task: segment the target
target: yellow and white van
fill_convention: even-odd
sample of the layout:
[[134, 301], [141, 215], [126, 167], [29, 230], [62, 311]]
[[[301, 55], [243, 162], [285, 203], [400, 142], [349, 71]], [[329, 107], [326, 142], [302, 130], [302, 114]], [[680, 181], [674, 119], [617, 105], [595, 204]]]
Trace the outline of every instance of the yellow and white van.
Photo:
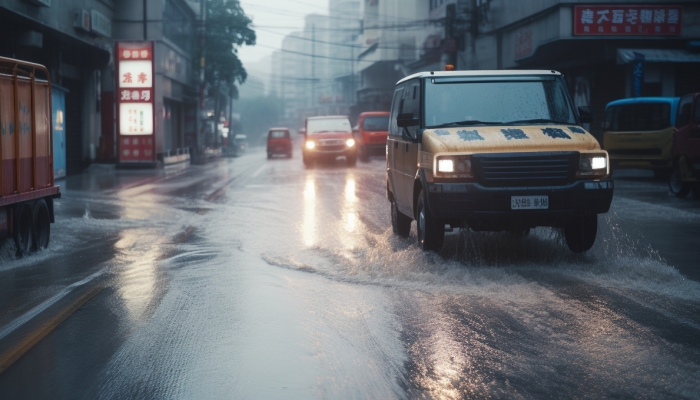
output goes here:
[[574, 108], [561, 73], [553, 71], [462, 71], [417, 73], [398, 82], [394, 92], [387, 145], [387, 196], [391, 204], [392, 227], [397, 235], [408, 237], [412, 220], [416, 220], [420, 248], [427, 250], [441, 249], [446, 228], [468, 228], [478, 231], [512, 231], [527, 233], [531, 228], [542, 226], [563, 228], [568, 246], [573, 252], [585, 252], [593, 246], [597, 232], [597, 214], [608, 212], [613, 194], [613, 182], [609, 177], [608, 155], [593, 136], [581, 127], [581, 123], [590, 120], [590, 114], [580, 116]]

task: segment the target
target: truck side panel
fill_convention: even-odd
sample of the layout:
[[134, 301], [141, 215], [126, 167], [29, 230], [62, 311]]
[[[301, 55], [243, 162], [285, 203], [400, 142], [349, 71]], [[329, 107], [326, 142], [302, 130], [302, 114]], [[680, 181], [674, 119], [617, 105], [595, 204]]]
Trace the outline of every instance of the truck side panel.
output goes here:
[[15, 193], [16, 183], [16, 162], [15, 155], [16, 147], [15, 142], [16, 132], [14, 97], [14, 82], [12, 78], [5, 75], [0, 75], [0, 123], [2, 131], [2, 136], [0, 140], [2, 162], [1, 166], [2, 172], [1, 178], [2, 182], [0, 196], [7, 196]]

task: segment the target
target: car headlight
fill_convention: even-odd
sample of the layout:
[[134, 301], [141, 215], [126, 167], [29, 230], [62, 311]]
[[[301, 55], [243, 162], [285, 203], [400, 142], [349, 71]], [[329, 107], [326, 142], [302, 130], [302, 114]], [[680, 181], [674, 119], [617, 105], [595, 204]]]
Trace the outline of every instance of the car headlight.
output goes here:
[[472, 164], [470, 156], [460, 155], [458, 156], [438, 156], [436, 160], [436, 164], [435, 176], [441, 178], [473, 178]]
[[347, 147], [353, 147], [355, 144], [355, 140], [351, 138], [352, 139], [348, 139], [346, 142]]
[[608, 175], [609, 171], [608, 164], [608, 157], [607, 153], [581, 153], [580, 158], [578, 171], [577, 175], [583, 177], [602, 177]]
[[316, 145], [315, 142], [311, 141], [307, 141], [305, 144], [306, 148], [310, 150], [314, 149]]

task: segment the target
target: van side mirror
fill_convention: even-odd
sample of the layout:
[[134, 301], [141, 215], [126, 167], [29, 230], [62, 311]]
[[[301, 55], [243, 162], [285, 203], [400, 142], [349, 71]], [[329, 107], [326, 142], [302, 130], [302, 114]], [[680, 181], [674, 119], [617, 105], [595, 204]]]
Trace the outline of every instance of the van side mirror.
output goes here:
[[592, 123], [593, 119], [591, 111], [589, 106], [581, 106], [579, 107], [578, 108], [579, 114], [579, 118], [581, 123]]
[[306, 130], [305, 128], [301, 128], [298, 133], [301, 134], [305, 136], [306, 134]]
[[419, 119], [414, 117], [412, 113], [403, 113], [398, 115], [397, 120], [397, 126], [401, 128], [406, 128], [416, 126], [418, 126], [420, 123]]

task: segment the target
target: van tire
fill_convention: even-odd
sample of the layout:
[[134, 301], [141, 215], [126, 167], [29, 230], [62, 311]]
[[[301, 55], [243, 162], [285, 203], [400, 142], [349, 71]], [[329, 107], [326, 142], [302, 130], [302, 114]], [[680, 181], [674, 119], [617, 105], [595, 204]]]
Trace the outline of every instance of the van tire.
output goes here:
[[357, 157], [356, 155], [351, 155], [353, 156], [346, 156], [346, 163], [347, 167], [356, 167]]
[[425, 198], [425, 192], [421, 189], [418, 199], [416, 217], [417, 224], [418, 242], [419, 247], [424, 251], [439, 251], [442, 247], [444, 239], [445, 227], [444, 221], [443, 221], [432, 216], [426, 206], [427, 202]]
[[564, 233], [566, 242], [570, 250], [575, 253], [582, 253], [588, 251], [594, 244], [597, 235], [598, 215], [583, 215], [585, 216], [575, 217], [567, 221], [564, 226]]
[[405, 238], [409, 237], [412, 219], [408, 216], [404, 214], [399, 211], [395, 201], [391, 200], [391, 218], [393, 233], [401, 237]]
[[676, 165], [673, 170], [669, 179], [669, 189], [672, 194], [679, 198], [685, 198], [690, 192], [692, 188], [690, 184], [682, 181], [682, 176], [679, 165]]
[[33, 231], [34, 226], [32, 216], [32, 210], [30, 206], [24, 203], [18, 205], [15, 211], [13, 226], [13, 238], [15, 243], [17, 256], [21, 257], [30, 253], [33, 248]]

